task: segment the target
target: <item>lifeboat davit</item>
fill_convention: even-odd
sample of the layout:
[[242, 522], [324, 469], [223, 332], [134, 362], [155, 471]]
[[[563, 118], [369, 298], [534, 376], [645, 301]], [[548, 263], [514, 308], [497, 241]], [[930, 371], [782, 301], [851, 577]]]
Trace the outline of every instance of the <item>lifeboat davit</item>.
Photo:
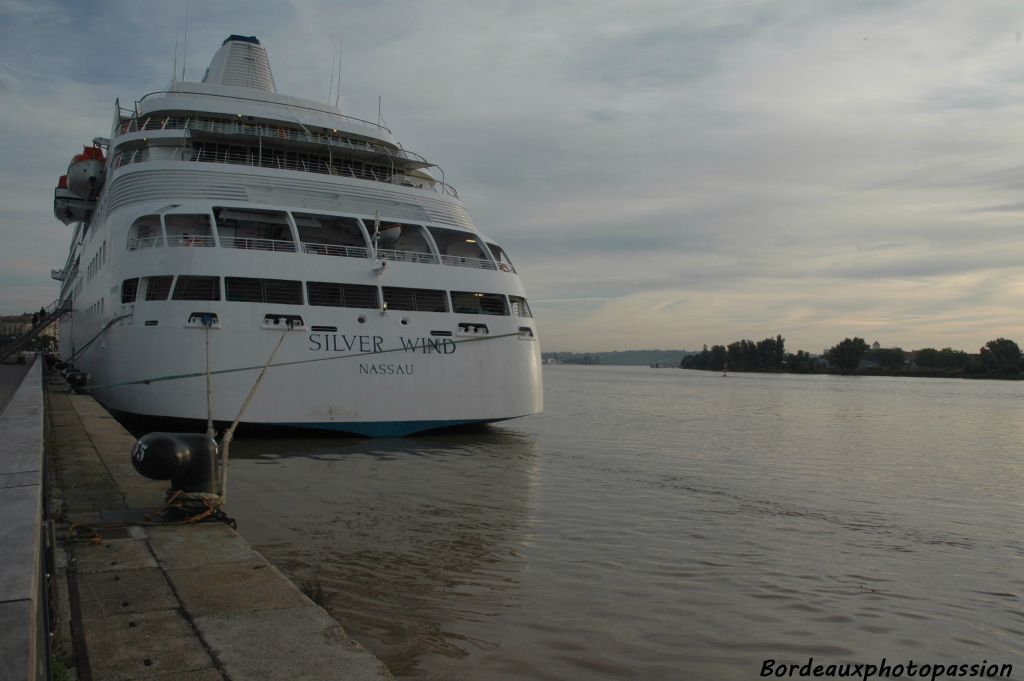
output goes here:
[[56, 218], [65, 224], [69, 224], [88, 220], [95, 205], [94, 201], [80, 198], [68, 189], [68, 176], [64, 175], [60, 177], [54, 192], [54, 213]]
[[105, 180], [105, 161], [102, 151], [99, 147], [83, 147], [83, 153], [73, 157], [68, 167], [67, 178], [67, 188], [73, 194], [82, 199], [93, 200], [99, 195]]

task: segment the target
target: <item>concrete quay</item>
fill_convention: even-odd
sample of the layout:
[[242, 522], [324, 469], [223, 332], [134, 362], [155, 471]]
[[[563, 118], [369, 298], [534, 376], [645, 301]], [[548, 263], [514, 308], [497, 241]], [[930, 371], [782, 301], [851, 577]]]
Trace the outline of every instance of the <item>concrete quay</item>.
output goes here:
[[[58, 596], [60, 620], [55, 648], [56, 667], [85, 681], [175, 680], [180, 681], [316, 680], [377, 681], [393, 678], [382, 663], [347, 635], [337, 621], [309, 599], [230, 527], [222, 523], [151, 525], [143, 519], [163, 502], [167, 483], [147, 480], [135, 472], [128, 457], [134, 440], [92, 397], [68, 393], [63, 382], [55, 377], [46, 385], [47, 457], [52, 482], [50, 508], [57, 521], [56, 534], [67, 555], [58, 561], [66, 592]], [[101, 539], [92, 539], [94, 529]]]
[[43, 481], [43, 398], [40, 388], [41, 362], [33, 365], [0, 365], [0, 470], [0, 572], [0, 681], [46, 678], [48, 650], [46, 599], [46, 573], [44, 564]]

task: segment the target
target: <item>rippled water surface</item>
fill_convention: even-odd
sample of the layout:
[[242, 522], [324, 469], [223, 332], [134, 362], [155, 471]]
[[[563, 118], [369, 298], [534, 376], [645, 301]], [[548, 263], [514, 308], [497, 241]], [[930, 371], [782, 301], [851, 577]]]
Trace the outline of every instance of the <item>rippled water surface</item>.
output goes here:
[[765, 658], [795, 662], [891, 662], [1009, 663], [1024, 672], [1024, 382], [718, 374], [641, 368], [556, 366], [545, 368], [545, 413], [476, 432], [392, 440], [240, 440], [232, 448], [231, 508], [242, 533], [296, 582], [321, 585], [325, 605], [353, 636], [382, 658], [398, 678], [478, 680], [527, 679], [756, 679]]

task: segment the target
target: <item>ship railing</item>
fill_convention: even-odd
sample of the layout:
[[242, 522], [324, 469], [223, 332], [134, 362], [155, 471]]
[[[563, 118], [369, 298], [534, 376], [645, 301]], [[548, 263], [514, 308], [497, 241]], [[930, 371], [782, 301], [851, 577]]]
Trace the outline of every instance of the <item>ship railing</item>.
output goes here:
[[403, 149], [366, 141], [306, 131], [299, 131], [280, 126], [246, 123], [241, 121], [228, 123], [209, 119], [177, 117], [148, 117], [144, 119], [131, 119], [122, 123], [122, 133], [156, 130], [176, 130], [203, 131], [226, 135], [256, 136], [275, 140], [313, 143], [342, 148], [380, 153], [423, 163], [429, 163], [422, 155]]
[[[409, 181], [407, 176], [375, 171], [371, 168], [360, 168], [346, 163], [340, 159], [334, 160], [333, 165], [319, 159], [286, 158], [272, 150], [226, 151], [205, 148], [197, 149], [190, 146], [183, 146], [174, 149], [174, 157], [186, 161], [212, 163], [221, 163], [323, 174], [339, 177], [346, 177], [434, 191], [458, 199], [458, 193], [454, 187], [442, 181], [435, 180], [414, 185]], [[152, 160], [146, 148], [123, 152], [115, 156], [112, 163], [114, 169], [130, 164], [146, 162]]]
[[174, 247], [212, 247], [216, 246], [216, 239], [211, 235], [180, 235], [172, 236], [168, 241], [168, 245]]
[[302, 242], [302, 249], [304, 253], [337, 256], [363, 258], [368, 258], [369, 254], [369, 249], [365, 247], [360, 247], [331, 244]]
[[[151, 97], [156, 97], [168, 95], [201, 95], [207, 97], [216, 97], [230, 99], [234, 101], [252, 101], [261, 105], [266, 104], [266, 100], [228, 95], [216, 94], [208, 92], [191, 92], [186, 89], [177, 89], [158, 91], [148, 93], [135, 102], [135, 109], [127, 110], [137, 118], [139, 117], [138, 107], [140, 103]], [[338, 113], [336, 110], [329, 110], [306, 106], [296, 105], [290, 106], [295, 109], [302, 109], [339, 118], [340, 119], [370, 126], [391, 134], [391, 130], [380, 123]], [[115, 103], [116, 107], [120, 109], [119, 104]]]
[[489, 260], [476, 258], [445, 255], [441, 255], [441, 262], [446, 265], [456, 266], [480, 269], [486, 269], [493, 270], [497, 269], [495, 263]]
[[159, 247], [163, 246], [163, 237], [157, 236], [159, 237], [139, 238], [133, 238], [128, 240], [128, 250], [136, 250]]
[[438, 264], [438, 259], [434, 254], [429, 253], [387, 249], [376, 249], [376, 257], [381, 260], [400, 262], [412, 262], [432, 264]]
[[296, 248], [295, 243], [291, 241], [256, 238], [234, 237], [224, 237], [222, 236], [220, 240], [223, 247], [237, 249], [282, 252], [296, 252]]

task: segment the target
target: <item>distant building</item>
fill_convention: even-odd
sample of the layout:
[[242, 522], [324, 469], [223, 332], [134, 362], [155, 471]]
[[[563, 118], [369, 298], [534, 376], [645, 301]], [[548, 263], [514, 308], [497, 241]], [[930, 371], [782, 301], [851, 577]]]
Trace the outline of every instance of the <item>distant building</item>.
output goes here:
[[[32, 328], [33, 313], [27, 313], [19, 315], [0, 316], [0, 338], [12, 340], [20, 336], [28, 331]], [[57, 337], [59, 320], [55, 320], [40, 331], [39, 336], [48, 336]]]
[[12, 338], [19, 336], [29, 330], [32, 326], [32, 313], [25, 313], [27, 314], [4, 316], [0, 317], [0, 336]]
[[872, 345], [871, 347], [873, 350], [877, 350], [881, 349], [880, 343], [876, 340]]

